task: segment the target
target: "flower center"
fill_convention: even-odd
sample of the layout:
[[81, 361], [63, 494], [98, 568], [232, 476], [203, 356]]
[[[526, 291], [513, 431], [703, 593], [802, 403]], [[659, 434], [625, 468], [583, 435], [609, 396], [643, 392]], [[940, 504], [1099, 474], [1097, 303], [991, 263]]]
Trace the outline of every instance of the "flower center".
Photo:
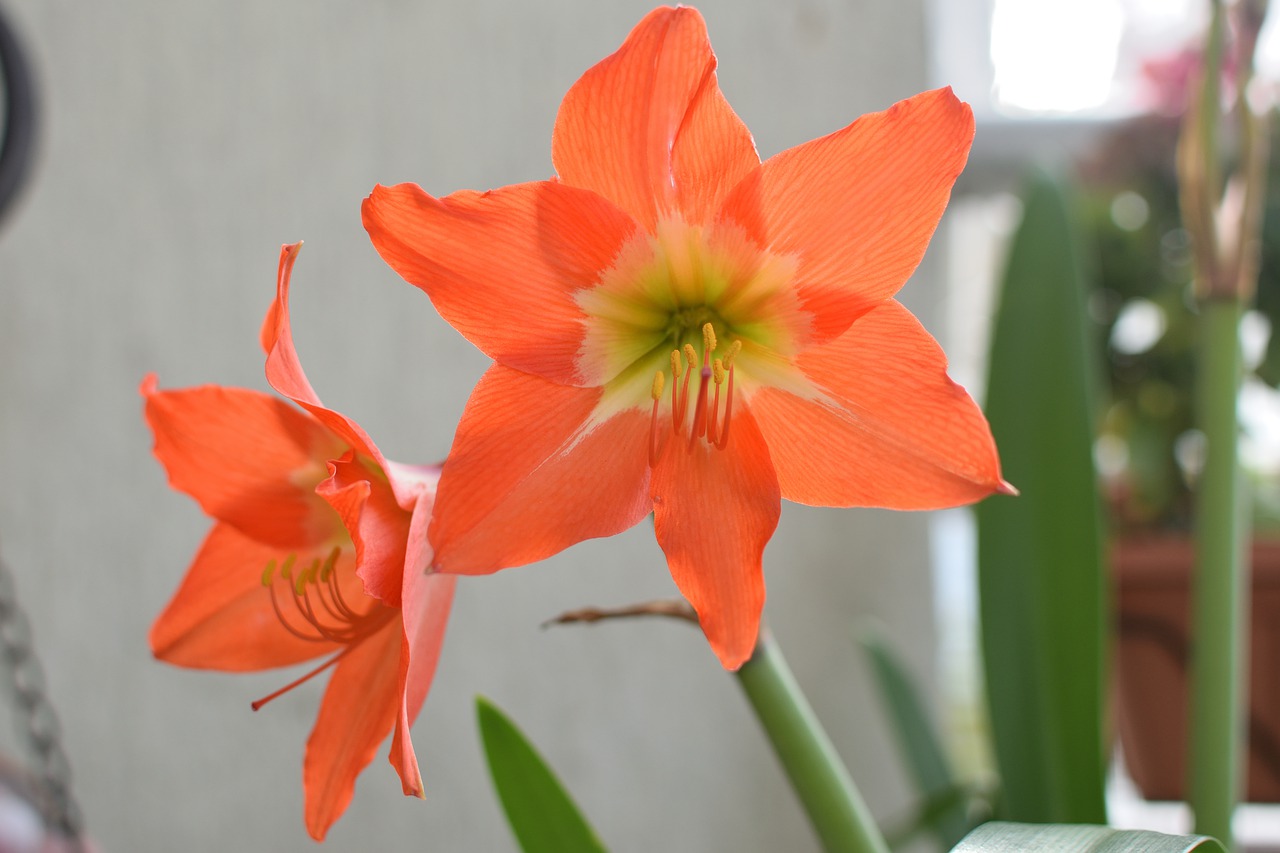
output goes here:
[[668, 339], [678, 352], [702, 339], [705, 347], [705, 328], [708, 326], [722, 334], [728, 331], [729, 325], [713, 308], [705, 305], [676, 308], [669, 317], [665, 331]]
[[[741, 342], [737, 381], [739, 395], [748, 394], [774, 363], [786, 362], [807, 335], [810, 321], [794, 290], [796, 259], [762, 250], [738, 227], [728, 223], [695, 226], [674, 218], [659, 222], [653, 234], [639, 235], [621, 249], [612, 266], [603, 272], [596, 286], [578, 291], [574, 296], [585, 317], [585, 333], [576, 359], [581, 384], [605, 386], [608, 410], [645, 405], [655, 371], [666, 372], [673, 349], [697, 376], [700, 391], [702, 367], [711, 368], [707, 390], [714, 395], [714, 356], [704, 348], [703, 329], [710, 325], [717, 339]], [[703, 350], [701, 359], [687, 359], [687, 346]], [[682, 394], [683, 385], [672, 388], [673, 400]]]
[[290, 554], [278, 566], [275, 560], [269, 561], [262, 574], [262, 582], [269, 592], [273, 609], [281, 625], [292, 635], [306, 641], [344, 644], [346, 648], [298, 679], [252, 704], [254, 711], [333, 666], [361, 642], [381, 629], [395, 616], [397, 611], [374, 599], [368, 610], [360, 611], [349, 604], [342, 588], [337, 565], [342, 549], [336, 545], [324, 560], [315, 557], [309, 564], [299, 565], [295, 554]]
[[[687, 447], [691, 451], [700, 438], [715, 449], [724, 449], [728, 442], [734, 389], [734, 362], [743, 345], [739, 340], [732, 341], [723, 358], [714, 357], [717, 341], [713, 323], [709, 321], [702, 324], [703, 348], [701, 363], [694, 345], [687, 344], [670, 352], [672, 437], [668, 440], [683, 440], [685, 419], [690, 419]], [[656, 465], [661, 452], [660, 412], [665, 382], [665, 373], [659, 369], [654, 376], [650, 393], [653, 400], [649, 446], [649, 465]], [[691, 416], [689, 412], [689, 393], [691, 380], [695, 372], [699, 375], [698, 389]], [[721, 410], [722, 386], [724, 390], [724, 406]]]

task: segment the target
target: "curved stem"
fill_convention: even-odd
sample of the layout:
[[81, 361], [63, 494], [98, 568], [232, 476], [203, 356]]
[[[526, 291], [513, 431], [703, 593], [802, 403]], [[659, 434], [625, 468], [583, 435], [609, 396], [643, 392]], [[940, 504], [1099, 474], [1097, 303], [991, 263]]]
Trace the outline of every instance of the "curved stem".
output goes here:
[[888, 848], [856, 787], [796, 681], [771, 634], [763, 627], [754, 654], [736, 674], [825, 850], [855, 853], [887, 853]]

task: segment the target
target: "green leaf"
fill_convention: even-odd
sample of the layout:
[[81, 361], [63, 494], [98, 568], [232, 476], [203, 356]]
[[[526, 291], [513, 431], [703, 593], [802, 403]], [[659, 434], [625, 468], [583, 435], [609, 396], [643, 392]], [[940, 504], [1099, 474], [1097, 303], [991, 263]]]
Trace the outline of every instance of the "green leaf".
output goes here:
[[[961, 815], [966, 816], [966, 806], [978, 796], [978, 792], [966, 786], [960, 785], [934, 795], [917, 806], [916, 810], [902, 823], [885, 829], [884, 833], [886, 842], [891, 850], [898, 850], [905, 847], [927, 832], [941, 838], [939, 830], [940, 821], [950, 812], [958, 808]], [[955, 838], [943, 843], [947, 847], [956, 842], [977, 822], [965, 818], [965, 826]]]
[[1196, 849], [1204, 853], [1226, 853], [1220, 842], [1205, 836], [1176, 836], [1148, 831], [1116, 830], [1100, 826], [1027, 824], [993, 822], [977, 827], [951, 853], [1179, 853]]
[[943, 848], [948, 848], [957, 843], [971, 827], [967, 814], [968, 793], [954, 778], [935, 729], [926, 712], [918, 691], [894, 653], [886, 645], [879, 631], [869, 627], [862, 631], [858, 639], [869, 660], [892, 728], [909, 773], [924, 804], [919, 815], [921, 822], [934, 832]]
[[606, 849], [579, 811], [554, 774], [519, 730], [504, 713], [483, 697], [476, 697], [478, 723], [493, 782], [513, 832], [524, 853], [603, 853]]
[[1023, 219], [1010, 248], [991, 344], [986, 412], [1001, 455], [1005, 477], [1021, 491], [1021, 497], [995, 496], [978, 506], [980, 608], [987, 693], [1005, 817], [1028, 822], [1105, 823], [1104, 664], [1104, 579], [1101, 538], [1101, 512], [1092, 459], [1095, 368], [1086, 330], [1086, 287], [1064, 191], [1046, 176], [1036, 176], [1023, 196]]

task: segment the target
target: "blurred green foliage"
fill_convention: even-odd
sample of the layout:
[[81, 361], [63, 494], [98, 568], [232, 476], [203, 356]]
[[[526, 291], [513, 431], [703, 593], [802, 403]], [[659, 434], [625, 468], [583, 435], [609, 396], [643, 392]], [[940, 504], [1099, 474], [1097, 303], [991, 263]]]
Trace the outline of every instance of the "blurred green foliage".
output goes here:
[[[1116, 531], [1189, 531], [1191, 523], [1191, 493], [1201, 448], [1194, 427], [1193, 395], [1198, 334], [1197, 310], [1192, 291], [1191, 237], [1181, 225], [1174, 162], [1180, 118], [1153, 114], [1124, 122], [1078, 168], [1079, 220], [1096, 249], [1097, 287], [1089, 301], [1089, 313], [1096, 325], [1106, 377], [1099, 458], [1111, 523]], [[1280, 157], [1271, 157], [1256, 310], [1280, 329]], [[1280, 335], [1272, 334], [1255, 374], [1274, 388], [1280, 380]], [[1276, 528], [1280, 518], [1273, 500], [1255, 501], [1256, 528]], [[1268, 472], [1250, 472], [1257, 493], [1266, 499]]]

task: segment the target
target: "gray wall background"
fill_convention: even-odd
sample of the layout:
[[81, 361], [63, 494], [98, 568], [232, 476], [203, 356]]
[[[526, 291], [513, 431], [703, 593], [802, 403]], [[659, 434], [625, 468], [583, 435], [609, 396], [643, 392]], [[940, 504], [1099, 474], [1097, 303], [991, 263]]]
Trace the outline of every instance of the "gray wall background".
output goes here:
[[[62, 721], [88, 826], [105, 850], [313, 850], [301, 823], [300, 759], [322, 685], [314, 682], [253, 715], [247, 703], [287, 681], [288, 673], [239, 676], [178, 671], [150, 659], [145, 632], [179, 580], [208, 524], [194, 503], [168, 490], [141, 418], [137, 384], [152, 369], [166, 388], [211, 382], [265, 389], [257, 329], [272, 295], [279, 243], [306, 239], [294, 278], [294, 328], [303, 362], [324, 401], [361, 421], [391, 458], [423, 462], [443, 457], [467, 394], [487, 363], [376, 257], [359, 223], [359, 202], [375, 182], [415, 181], [437, 194], [549, 176], [551, 128], [560, 97], [582, 71], [616, 47], [650, 2], [370, 0], [358, 4], [304, 0], [196, 2], [8, 0], [39, 70], [44, 112], [36, 177], [0, 237], [0, 552], [15, 569]], [[461, 583], [440, 671], [414, 735], [429, 792], [425, 802], [405, 798], [382, 756], [361, 776], [353, 806], [331, 832], [328, 849], [513, 850], [489, 786], [473, 722], [472, 697], [483, 692], [509, 711], [541, 747], [615, 851], [799, 850], [817, 847], [743, 700], [697, 633], [680, 624], [651, 623], [540, 630], [539, 623], [562, 610], [675, 595], [648, 524], [611, 540], [584, 543], [543, 564]], [[932, 681], [934, 637], [924, 515], [787, 507], [765, 559], [770, 598], [765, 613], [878, 818], [904, 817], [909, 800], [867, 672], [848, 638], [857, 618], [877, 616], [920, 678]], [[920, 0], [709, 0], [701, 4], [721, 61], [720, 83], [767, 157], [927, 87]], [[903, 295], [935, 327], [931, 258]], [[0, 745], [18, 754], [19, 742], [0, 727]]]

